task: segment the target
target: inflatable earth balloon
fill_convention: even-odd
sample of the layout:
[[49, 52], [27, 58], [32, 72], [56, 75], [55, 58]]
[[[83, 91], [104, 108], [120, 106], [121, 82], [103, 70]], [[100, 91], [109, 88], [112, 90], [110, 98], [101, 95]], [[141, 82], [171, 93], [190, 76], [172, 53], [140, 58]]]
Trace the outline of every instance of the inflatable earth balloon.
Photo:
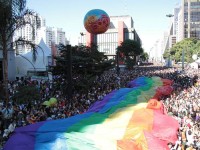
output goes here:
[[100, 9], [94, 9], [92, 10], [91, 10], [85, 15], [84, 20], [84, 26], [87, 31], [92, 34], [100, 34], [106, 32], [108, 30], [110, 23], [110, 19], [107, 13], [104, 11]]

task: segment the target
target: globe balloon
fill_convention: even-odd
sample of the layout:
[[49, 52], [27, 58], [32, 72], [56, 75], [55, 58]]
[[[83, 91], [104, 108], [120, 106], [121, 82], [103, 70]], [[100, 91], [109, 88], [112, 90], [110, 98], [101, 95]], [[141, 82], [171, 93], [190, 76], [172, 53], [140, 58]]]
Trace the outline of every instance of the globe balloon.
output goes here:
[[104, 33], [108, 30], [110, 23], [110, 19], [108, 15], [104, 10], [98, 9], [95, 9], [88, 11], [84, 18], [84, 26], [87, 31], [92, 34], [99, 34]]

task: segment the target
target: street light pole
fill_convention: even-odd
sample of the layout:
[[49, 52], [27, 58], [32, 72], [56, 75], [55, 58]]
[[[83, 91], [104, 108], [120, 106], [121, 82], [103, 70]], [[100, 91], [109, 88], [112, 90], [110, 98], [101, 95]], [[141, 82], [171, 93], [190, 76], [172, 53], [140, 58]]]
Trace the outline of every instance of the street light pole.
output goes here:
[[[171, 65], [170, 54], [170, 49], [169, 47], [169, 52], [168, 63], [168, 67], [172, 66]], [[165, 16], [168, 17], [170, 18], [175, 16], [173, 14], [169, 14]], [[170, 36], [170, 31], [169, 33], [169, 38]]]
[[84, 36], [87, 35], [82, 32], [80, 32], [81, 38], [80, 40], [82, 41], [80, 41], [82, 46], [83, 44], [84, 46], [85, 40]]

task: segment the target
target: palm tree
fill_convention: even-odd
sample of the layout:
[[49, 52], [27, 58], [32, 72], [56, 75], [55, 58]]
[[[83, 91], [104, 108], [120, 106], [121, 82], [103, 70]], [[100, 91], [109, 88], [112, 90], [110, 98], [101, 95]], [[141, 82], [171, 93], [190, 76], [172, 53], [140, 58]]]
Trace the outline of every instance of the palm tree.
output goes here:
[[[14, 45], [17, 49], [18, 45], [20, 45], [29, 44], [33, 51], [33, 60], [36, 60], [36, 51], [37, 45], [36, 45], [30, 41], [28, 41], [22, 38], [16, 39], [18, 40], [13, 41], [13, 36], [14, 32], [20, 28], [28, 24], [32, 25], [31, 24], [31, 20], [30, 18], [34, 16], [34, 13], [30, 10], [26, 9], [26, 0], [0, 0], [0, 48], [3, 52], [3, 61], [2, 59], [3, 65], [3, 84], [6, 103], [7, 105], [9, 100], [8, 85], [8, 51], [13, 51], [13, 50]], [[32, 31], [34, 32], [34, 27]], [[36, 14], [35, 17], [37, 18]]]

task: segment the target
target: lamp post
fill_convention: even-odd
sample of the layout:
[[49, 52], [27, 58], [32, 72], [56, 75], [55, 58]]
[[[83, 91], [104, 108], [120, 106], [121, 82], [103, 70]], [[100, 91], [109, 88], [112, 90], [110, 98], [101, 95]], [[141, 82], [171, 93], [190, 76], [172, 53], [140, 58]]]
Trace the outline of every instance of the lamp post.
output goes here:
[[175, 15], [169, 14], [167, 15], [165, 16], [167, 17], [173, 17]]
[[85, 34], [82, 32], [80, 32], [81, 37], [81, 41], [80, 41], [82, 46], [83, 45], [84, 45], [85, 38], [83, 37], [87, 34]]
[[[171, 65], [170, 54], [170, 49], [169, 47], [169, 52], [168, 63], [168, 67], [172, 66]], [[169, 14], [165, 16], [169, 18], [171, 18], [175, 16], [173, 14]], [[169, 35], [170, 37], [170, 33], [169, 31]]]

